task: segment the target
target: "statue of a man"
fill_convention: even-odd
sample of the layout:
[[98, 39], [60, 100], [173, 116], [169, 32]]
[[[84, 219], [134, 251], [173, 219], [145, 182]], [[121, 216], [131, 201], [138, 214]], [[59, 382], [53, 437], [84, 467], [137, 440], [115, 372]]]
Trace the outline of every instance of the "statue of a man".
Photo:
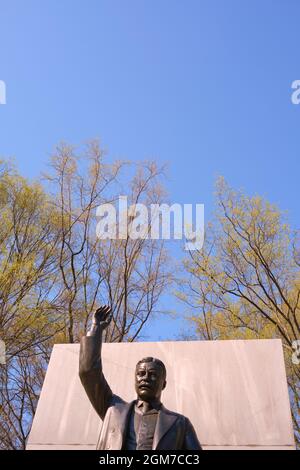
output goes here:
[[189, 419], [182, 415], [168, 410], [163, 406], [160, 400], [162, 391], [166, 385], [166, 370], [162, 361], [151, 357], [145, 358], [138, 362], [135, 373], [135, 387], [138, 399], [128, 403], [113, 393], [103, 374], [101, 357], [102, 333], [112, 319], [110, 306], [99, 307], [94, 315], [91, 330], [81, 339], [79, 373], [81, 381], [93, 406], [103, 422], [102, 428], [97, 445], [97, 449], [122, 450], [200, 450], [201, 448], [194, 429]]

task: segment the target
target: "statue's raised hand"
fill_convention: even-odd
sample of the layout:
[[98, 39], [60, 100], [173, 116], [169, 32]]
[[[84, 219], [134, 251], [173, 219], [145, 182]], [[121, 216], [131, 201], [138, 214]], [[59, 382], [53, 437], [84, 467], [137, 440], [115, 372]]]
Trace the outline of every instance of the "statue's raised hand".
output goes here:
[[108, 326], [111, 321], [112, 317], [111, 307], [106, 305], [102, 306], [96, 310], [93, 316], [93, 325], [97, 325], [98, 326], [103, 330]]

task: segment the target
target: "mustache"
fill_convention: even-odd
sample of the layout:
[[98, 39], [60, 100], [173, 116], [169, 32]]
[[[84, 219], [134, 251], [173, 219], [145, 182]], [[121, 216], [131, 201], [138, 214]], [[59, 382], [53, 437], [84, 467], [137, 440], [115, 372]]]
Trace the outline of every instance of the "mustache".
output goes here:
[[150, 387], [152, 387], [150, 383], [148, 382], [142, 381], [144, 382], [139, 383], [138, 386], [139, 388], [144, 387], [152, 388]]

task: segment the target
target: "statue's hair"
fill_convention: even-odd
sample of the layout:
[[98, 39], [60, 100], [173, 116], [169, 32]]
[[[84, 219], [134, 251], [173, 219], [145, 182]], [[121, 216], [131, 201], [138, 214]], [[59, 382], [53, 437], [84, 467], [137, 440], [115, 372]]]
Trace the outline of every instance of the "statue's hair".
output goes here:
[[146, 357], [138, 361], [137, 365], [136, 363], [136, 369], [139, 365], [139, 364], [152, 362], [161, 368], [161, 369], [163, 373], [164, 379], [166, 379], [166, 368], [163, 362], [160, 360], [156, 358], [152, 357]]

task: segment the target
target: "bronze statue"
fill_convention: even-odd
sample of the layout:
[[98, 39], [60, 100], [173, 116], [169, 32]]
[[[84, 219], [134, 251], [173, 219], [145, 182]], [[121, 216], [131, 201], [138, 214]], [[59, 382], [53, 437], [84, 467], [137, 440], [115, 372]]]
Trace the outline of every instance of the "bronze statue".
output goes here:
[[164, 365], [160, 360], [150, 357], [145, 358], [137, 363], [135, 375], [135, 387], [138, 399], [128, 403], [113, 393], [103, 374], [101, 358], [102, 334], [104, 330], [109, 324], [112, 318], [110, 306], [102, 306], [95, 312], [91, 330], [81, 339], [79, 371], [80, 379], [93, 406], [103, 422], [102, 428], [97, 445], [97, 449], [122, 450], [200, 450], [201, 448], [194, 429], [189, 419], [182, 415], [168, 410], [163, 406], [160, 400], [162, 391], [166, 385], [166, 370]]

